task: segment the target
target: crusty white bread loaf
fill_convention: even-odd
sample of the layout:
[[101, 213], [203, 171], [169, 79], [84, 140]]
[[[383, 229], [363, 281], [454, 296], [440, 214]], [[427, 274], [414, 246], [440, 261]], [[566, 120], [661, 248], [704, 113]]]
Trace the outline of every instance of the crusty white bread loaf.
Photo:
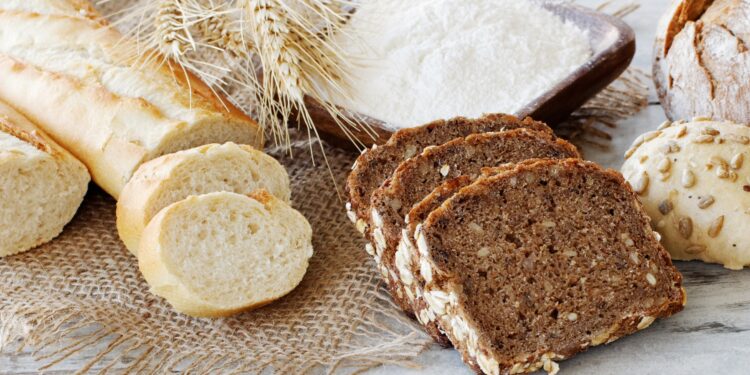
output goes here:
[[666, 123], [657, 130], [640, 136], [628, 152], [622, 171], [640, 197], [655, 229], [662, 235], [662, 243], [675, 260], [701, 260], [706, 262], [723, 264], [728, 269], [740, 269], [750, 264], [750, 223], [749, 218], [750, 210], [750, 127], [724, 122], [700, 121], [687, 123]]
[[0, 257], [14, 254], [31, 249], [56, 237], [75, 214], [86, 192], [90, 178], [83, 164], [62, 148], [27, 119], [4, 103], [0, 102]]
[[159, 58], [145, 62], [136, 57], [137, 46], [114, 29], [103, 26], [101, 20], [61, 15], [45, 15], [4, 9], [0, 2], [0, 100], [5, 100], [36, 123], [54, 139], [87, 165], [95, 182], [116, 198], [126, 183], [140, 164], [161, 155], [209, 143], [221, 143], [229, 141], [261, 147], [263, 142], [259, 126], [227, 100], [216, 96], [203, 82], [170, 63], [160, 64]]
[[750, 56], [747, 52], [746, 42], [750, 37], [750, 2], [734, 0], [674, 0], [663, 17], [657, 30], [653, 66], [653, 76], [659, 97], [668, 117], [675, 120], [704, 116], [716, 119], [745, 123], [750, 121]]
[[207, 145], [163, 156], [145, 163], [139, 168], [123, 190], [117, 204], [117, 226], [119, 235], [131, 253], [137, 255], [142, 232], [150, 220], [163, 208], [189, 196], [221, 191], [228, 191], [246, 195], [260, 188], [264, 189], [289, 204], [291, 194], [288, 174], [281, 164], [273, 158], [249, 146], [227, 143], [222, 145], [216, 144]]
[[209, 317], [226, 316], [263, 306], [287, 294], [301, 282], [313, 253], [311, 227], [303, 216], [281, 200], [262, 190], [248, 196], [227, 192], [219, 192], [190, 197], [175, 203], [160, 211], [146, 228], [140, 245], [139, 266], [153, 293], [163, 297], [178, 311], [192, 316]]

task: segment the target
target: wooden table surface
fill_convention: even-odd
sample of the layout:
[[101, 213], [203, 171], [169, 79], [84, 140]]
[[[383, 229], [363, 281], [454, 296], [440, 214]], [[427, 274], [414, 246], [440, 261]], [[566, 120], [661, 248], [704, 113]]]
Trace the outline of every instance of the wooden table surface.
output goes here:
[[[596, 347], [561, 364], [561, 374], [750, 374], [750, 270], [730, 271], [716, 265], [708, 265], [696, 262], [675, 262], [683, 273], [688, 296], [688, 304], [684, 311], [669, 319], [658, 321], [648, 329], [605, 346]], [[611, 168], [619, 168], [622, 163], [622, 154], [636, 136], [657, 126], [665, 117], [651, 89], [650, 106], [636, 116], [620, 123], [617, 128], [609, 132], [615, 137], [611, 148], [605, 152], [593, 148], [584, 150], [586, 157]], [[658, 19], [671, 0], [642, 0], [640, 9], [625, 19], [636, 30], [638, 47], [633, 65], [649, 72], [652, 44]], [[454, 350], [434, 347], [419, 357], [422, 369], [408, 369], [386, 366], [372, 370], [369, 374], [467, 374], [472, 374], [462, 363]], [[28, 352], [15, 355], [0, 355], [0, 374], [36, 374], [38, 366]], [[83, 353], [56, 366], [54, 373], [68, 373], [74, 371], [93, 354]], [[599, 5], [603, 0], [578, 0], [582, 5]], [[612, 8], [629, 3], [622, 0], [614, 2]]]

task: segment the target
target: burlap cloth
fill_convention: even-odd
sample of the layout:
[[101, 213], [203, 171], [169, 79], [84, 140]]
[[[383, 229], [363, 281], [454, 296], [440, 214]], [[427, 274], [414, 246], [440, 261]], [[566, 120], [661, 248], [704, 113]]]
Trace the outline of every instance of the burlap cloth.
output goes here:
[[[77, 215], [57, 239], [30, 252], [0, 260], [0, 352], [33, 351], [41, 369], [53, 369], [62, 360], [85, 357], [79, 372], [149, 372], [186, 371], [198, 373], [234, 372], [294, 374], [308, 372], [354, 372], [385, 364], [412, 365], [412, 360], [431, 342], [418, 325], [404, 316], [392, 302], [382, 285], [372, 261], [363, 249], [363, 242], [346, 218], [344, 207], [334, 185], [341, 187], [356, 155], [326, 146], [330, 169], [325, 166], [317, 144], [308, 142], [304, 135], [295, 135], [294, 158], [276, 150], [268, 150], [287, 167], [292, 184], [294, 206], [306, 216], [314, 229], [313, 241], [315, 253], [303, 282], [292, 293], [273, 304], [235, 317], [215, 320], [190, 318], [174, 312], [164, 300], [151, 294], [138, 269], [136, 258], [127, 251], [119, 239], [115, 227], [115, 201], [93, 185]], [[573, 118], [576, 122], [572, 129], [593, 128], [596, 122], [608, 124], [635, 111], [645, 103], [645, 89], [632, 74], [601, 95]], [[130, 1], [109, 2], [109, 11], [126, 6]], [[230, 88], [239, 104], [248, 102], [243, 93]], [[595, 131], [582, 134], [607, 141]]]

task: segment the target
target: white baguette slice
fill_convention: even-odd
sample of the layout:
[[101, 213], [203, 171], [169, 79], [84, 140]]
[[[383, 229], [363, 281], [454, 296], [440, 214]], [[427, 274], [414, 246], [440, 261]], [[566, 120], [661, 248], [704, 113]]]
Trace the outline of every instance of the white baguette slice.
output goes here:
[[221, 191], [228, 191], [246, 195], [258, 189], [263, 188], [286, 203], [290, 201], [290, 191], [288, 174], [281, 164], [270, 156], [249, 146], [227, 143], [222, 145], [211, 144], [163, 156], [146, 163], [139, 168], [123, 190], [117, 205], [117, 226], [119, 235], [132, 254], [137, 255], [142, 232], [150, 220], [161, 210], [171, 204], [189, 196]]
[[153, 293], [164, 298], [179, 312], [196, 317], [222, 317], [257, 308], [272, 302], [292, 291], [302, 280], [313, 252], [311, 227], [303, 216], [284, 202], [263, 190], [259, 190], [248, 196], [227, 192], [219, 192], [191, 197], [173, 204], [159, 212], [146, 228], [140, 245], [139, 266]]
[[56, 237], [75, 214], [87, 190], [90, 177], [84, 165], [63, 149], [27, 119], [4, 103], [0, 101], [0, 257], [6, 256], [29, 250]]

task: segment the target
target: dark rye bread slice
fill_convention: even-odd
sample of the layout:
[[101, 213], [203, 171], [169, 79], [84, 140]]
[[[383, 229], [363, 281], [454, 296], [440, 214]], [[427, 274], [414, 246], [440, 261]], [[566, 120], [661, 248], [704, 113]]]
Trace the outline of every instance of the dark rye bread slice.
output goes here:
[[535, 371], [540, 368], [552, 373], [558, 370], [557, 360], [566, 359], [591, 346], [607, 343], [647, 327], [657, 318], [669, 316], [681, 310], [685, 302], [685, 293], [681, 286], [681, 276], [660, 244], [635, 194], [619, 173], [604, 169], [592, 163], [572, 160], [548, 160], [522, 164], [493, 176], [481, 178], [458, 192], [431, 213], [416, 234], [421, 263], [420, 272], [425, 281], [425, 300], [466, 363], [485, 374], [503, 374]]
[[464, 175], [470, 176], [479, 174], [481, 168], [522, 161], [531, 158], [562, 158], [579, 157], [577, 149], [571, 144], [548, 133], [524, 129], [517, 129], [501, 132], [475, 134], [440, 145], [427, 148], [421, 154], [401, 163], [392, 176], [373, 192], [371, 199], [371, 224], [370, 235], [375, 245], [375, 260], [389, 287], [396, 302], [408, 313], [413, 313], [412, 303], [415, 297], [400, 283], [395, 263], [395, 256], [405, 225], [405, 218], [412, 206], [446, 180]]
[[430, 213], [462, 188], [467, 186], [473, 182], [473, 178], [469, 176], [461, 176], [445, 182], [436, 188], [412, 208], [406, 218], [406, 230], [403, 234], [396, 253], [395, 263], [401, 283], [407, 292], [413, 296], [412, 308], [417, 319], [423, 326], [425, 330], [435, 341], [444, 346], [450, 346], [450, 342], [439, 325], [434, 314], [432, 314], [423, 298], [424, 282], [419, 273], [419, 255], [413, 240], [417, 226], [427, 219]]
[[393, 172], [401, 162], [421, 153], [423, 149], [429, 146], [439, 145], [457, 138], [462, 138], [474, 133], [494, 132], [519, 128], [526, 128], [552, 134], [552, 130], [545, 124], [528, 118], [522, 120], [510, 115], [494, 114], [475, 119], [460, 117], [448, 120], [440, 120], [419, 127], [404, 129], [393, 134], [387, 143], [368, 150], [358, 157], [347, 180], [346, 188], [349, 199], [347, 206], [347, 212], [350, 219], [361, 233], [365, 234], [370, 214], [370, 200], [372, 192], [378, 188]]
[[[468, 186], [476, 180], [471, 177], [467, 176], [462, 176], [446, 181], [435, 189], [418, 203], [413, 206], [406, 218], [406, 231], [403, 235], [396, 254], [396, 264], [401, 282], [405, 288], [409, 289], [416, 300], [412, 303], [414, 314], [430, 336], [441, 345], [446, 346], [450, 344], [434, 314], [430, 311], [423, 297], [425, 281], [420, 274], [419, 266], [420, 262], [418, 250], [415, 245], [415, 237], [416, 229], [426, 220], [430, 213], [464, 187]], [[531, 159], [517, 164], [511, 163], [496, 167], [482, 168], [481, 176], [490, 176], [504, 171], [511, 170], [520, 164], [537, 162], [541, 159]]]

